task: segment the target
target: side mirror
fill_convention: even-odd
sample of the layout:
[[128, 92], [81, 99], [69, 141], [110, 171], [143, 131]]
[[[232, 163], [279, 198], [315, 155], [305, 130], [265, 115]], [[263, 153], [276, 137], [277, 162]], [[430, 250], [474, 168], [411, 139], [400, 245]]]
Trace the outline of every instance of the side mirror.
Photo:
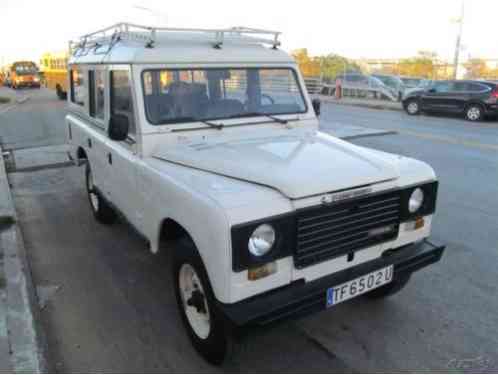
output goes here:
[[321, 112], [321, 103], [320, 99], [313, 99], [312, 101], [312, 105], [316, 116], [319, 117]]
[[128, 136], [129, 128], [129, 120], [127, 116], [120, 114], [112, 114], [110, 120], [108, 130], [108, 135], [111, 140], [120, 141], [126, 140]]

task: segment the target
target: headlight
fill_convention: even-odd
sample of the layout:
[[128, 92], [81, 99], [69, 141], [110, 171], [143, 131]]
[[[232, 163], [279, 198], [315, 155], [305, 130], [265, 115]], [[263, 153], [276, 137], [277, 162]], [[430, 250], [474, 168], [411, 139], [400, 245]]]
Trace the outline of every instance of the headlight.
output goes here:
[[34, 77], [34, 82], [38, 82], [39, 80], [39, 78], [38, 77]]
[[408, 208], [408, 209], [410, 213], [414, 213], [418, 211], [421, 207], [424, 201], [424, 193], [422, 189], [420, 188], [416, 188], [412, 193], [409, 199]]
[[269, 252], [272, 248], [275, 242], [276, 237], [274, 228], [268, 224], [262, 224], [256, 228], [249, 239], [248, 248], [251, 254], [257, 257], [263, 256]]

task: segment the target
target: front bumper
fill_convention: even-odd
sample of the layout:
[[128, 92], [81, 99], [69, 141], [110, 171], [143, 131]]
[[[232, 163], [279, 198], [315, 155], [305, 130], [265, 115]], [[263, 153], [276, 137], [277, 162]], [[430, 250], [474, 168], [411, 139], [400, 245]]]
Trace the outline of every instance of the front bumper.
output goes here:
[[26, 81], [28, 82], [18, 82], [16, 83], [16, 87], [33, 87], [40, 88], [40, 82], [30, 81]]
[[252, 297], [246, 300], [232, 304], [225, 304], [219, 303], [218, 307], [232, 325], [236, 326], [257, 325], [265, 325], [281, 319], [296, 316], [300, 316], [326, 309], [326, 293], [328, 288], [338, 285], [389, 265], [394, 265], [394, 278], [409, 274], [437, 262], [441, 259], [445, 246], [438, 246], [424, 239], [421, 243], [407, 245], [397, 249], [385, 251], [381, 258], [347, 269], [307, 283], [302, 280], [272, 291]]

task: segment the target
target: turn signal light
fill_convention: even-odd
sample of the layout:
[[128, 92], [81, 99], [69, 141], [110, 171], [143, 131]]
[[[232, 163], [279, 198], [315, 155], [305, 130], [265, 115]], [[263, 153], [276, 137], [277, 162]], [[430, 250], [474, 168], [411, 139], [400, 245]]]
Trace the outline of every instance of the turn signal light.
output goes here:
[[248, 269], [248, 279], [252, 281], [258, 280], [268, 276], [277, 272], [277, 264], [276, 262], [272, 262], [264, 265]]
[[413, 221], [407, 222], [405, 228], [408, 231], [413, 230], [417, 230], [423, 228], [425, 224], [424, 218], [423, 217], [419, 217]]

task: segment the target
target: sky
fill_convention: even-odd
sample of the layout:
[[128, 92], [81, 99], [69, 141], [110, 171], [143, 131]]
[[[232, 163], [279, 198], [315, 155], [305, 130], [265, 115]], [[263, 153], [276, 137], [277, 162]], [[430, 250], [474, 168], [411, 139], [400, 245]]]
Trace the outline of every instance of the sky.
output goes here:
[[[0, 65], [14, 60], [27, 59], [38, 61], [41, 54], [48, 51], [59, 51], [67, 48], [68, 41], [81, 35], [118, 22], [125, 21], [141, 24], [177, 27], [200, 27], [205, 28], [239, 26], [245, 26], [282, 31], [282, 48], [288, 51], [305, 47], [311, 55], [334, 53], [350, 58], [397, 58], [413, 56], [420, 50], [429, 50], [437, 52], [441, 58], [452, 61], [458, 26], [451, 20], [459, 17], [462, 0], [317, 0], [308, 2], [292, 0], [180, 0], [87, 0], [81, 1], [53, 0], [0, 0]], [[498, 58], [498, 45], [495, 34], [498, 6], [498, 0], [465, 0], [465, 20], [463, 30], [463, 50], [461, 55], [464, 60], [469, 57]]]

